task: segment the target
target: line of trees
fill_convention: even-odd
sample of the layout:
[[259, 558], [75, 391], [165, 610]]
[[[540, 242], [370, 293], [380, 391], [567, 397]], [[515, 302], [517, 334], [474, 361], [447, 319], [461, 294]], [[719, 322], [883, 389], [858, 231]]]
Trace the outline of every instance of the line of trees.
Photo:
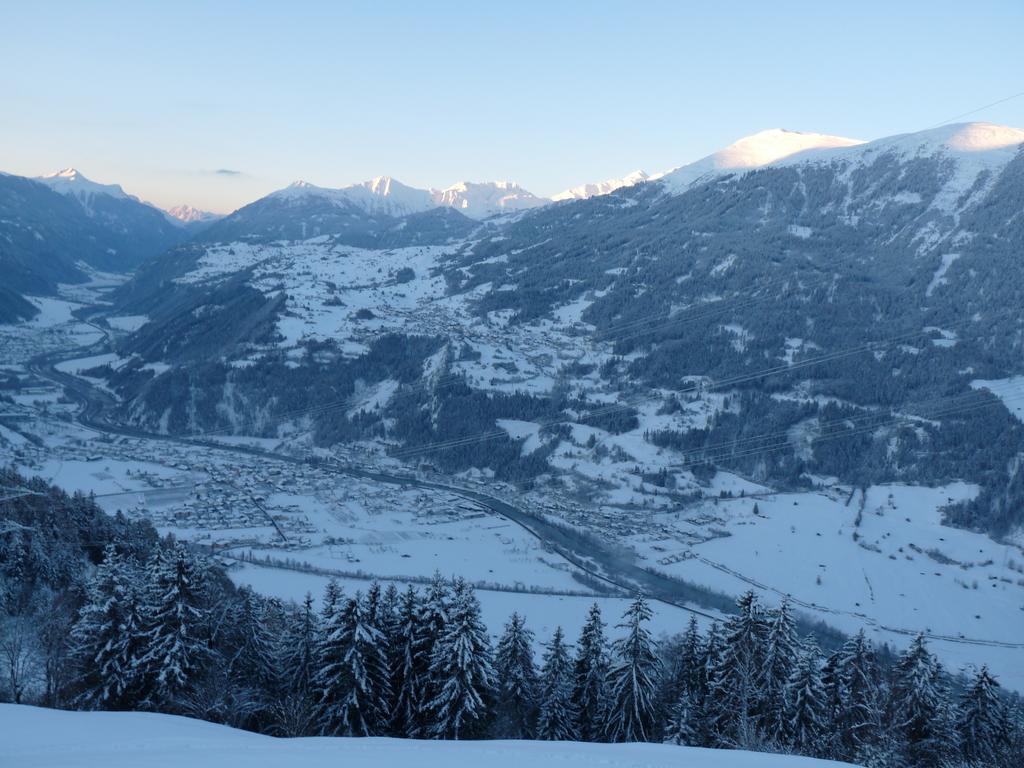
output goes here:
[[349, 596], [332, 581], [316, 611], [311, 595], [295, 607], [242, 590], [226, 607], [206, 599], [209, 563], [177, 542], [167, 541], [142, 565], [109, 547], [88, 588], [88, 597], [72, 630], [72, 705], [88, 709], [144, 709], [182, 713], [280, 735], [390, 736], [445, 739], [488, 738], [607, 741], [664, 741], [678, 744], [786, 752], [887, 766], [1008, 765], [1023, 744], [1020, 716], [984, 666], [959, 693], [921, 636], [889, 668], [881, 663], [862, 632], [826, 658], [811, 638], [799, 638], [789, 604], [767, 611], [750, 592], [739, 600], [737, 615], [702, 634], [695, 620], [673, 641], [659, 644], [650, 633], [651, 608], [641, 596], [628, 606], [611, 641], [598, 605], [592, 607], [574, 648], [559, 627], [534, 659], [535, 638], [521, 615], [513, 614], [493, 646], [473, 589], [463, 579], [444, 580], [439, 574], [422, 590], [376, 584]]

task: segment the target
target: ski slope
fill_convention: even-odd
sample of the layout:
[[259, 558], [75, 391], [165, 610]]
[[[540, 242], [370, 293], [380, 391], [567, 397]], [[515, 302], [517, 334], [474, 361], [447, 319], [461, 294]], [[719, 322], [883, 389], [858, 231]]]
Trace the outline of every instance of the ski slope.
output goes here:
[[4, 733], [3, 764], [25, 768], [177, 768], [211, 768], [300, 766], [304, 768], [406, 768], [454, 768], [485, 765], [489, 768], [518, 768], [526, 763], [535, 768], [581, 767], [599, 765], [605, 768], [825, 768], [844, 764], [808, 758], [737, 751], [714, 750], [651, 744], [596, 744], [517, 741], [444, 742], [391, 739], [309, 738], [279, 739], [176, 716], [142, 713], [69, 712], [14, 705], [0, 705], [0, 732]]

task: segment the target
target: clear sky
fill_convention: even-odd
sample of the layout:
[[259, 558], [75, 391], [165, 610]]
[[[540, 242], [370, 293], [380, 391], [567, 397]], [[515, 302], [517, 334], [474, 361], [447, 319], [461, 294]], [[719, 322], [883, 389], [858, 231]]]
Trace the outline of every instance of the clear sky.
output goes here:
[[[927, 127], [1024, 90], [1024, 2], [1013, 0], [825, 3], [782, 0], [759, 2], [526, 1], [314, 2], [150, 2], [37, 2], [0, 0], [0, 171], [35, 176], [73, 165], [93, 181], [121, 183], [128, 192], [163, 206], [185, 203], [226, 212], [299, 178], [325, 186], [340, 186], [384, 174], [416, 186], [447, 186], [459, 180], [511, 179], [538, 194], [549, 195], [579, 183], [623, 175], [637, 168], [656, 172], [699, 158], [742, 136], [775, 126], [869, 139]], [[1024, 127], [1023, 96], [966, 117]]]

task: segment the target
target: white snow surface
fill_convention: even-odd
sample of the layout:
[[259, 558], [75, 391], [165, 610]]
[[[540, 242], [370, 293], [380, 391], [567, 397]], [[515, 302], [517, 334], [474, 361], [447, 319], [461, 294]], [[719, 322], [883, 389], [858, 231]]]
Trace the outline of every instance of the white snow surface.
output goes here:
[[823, 768], [843, 764], [809, 758], [727, 750], [714, 750], [654, 744], [591, 744], [566, 742], [496, 741], [425, 741], [384, 738], [275, 738], [178, 716], [131, 712], [71, 712], [0, 703], [0, 732], [4, 733], [4, 753], [10, 764], [25, 768], [137, 768], [178, 768], [187, 765], [191, 768], [279, 768], [286, 765], [307, 768], [454, 768], [485, 765], [489, 768], [518, 768], [525, 764], [538, 768], [597, 766], [615, 768]]
[[705, 181], [720, 175], [758, 168], [809, 150], [855, 146], [865, 143], [861, 140], [824, 134], [777, 129], [769, 129], [740, 139], [727, 147], [695, 162], [680, 167], [664, 175], [662, 181], [667, 191], [674, 194], [682, 193], [698, 182]]

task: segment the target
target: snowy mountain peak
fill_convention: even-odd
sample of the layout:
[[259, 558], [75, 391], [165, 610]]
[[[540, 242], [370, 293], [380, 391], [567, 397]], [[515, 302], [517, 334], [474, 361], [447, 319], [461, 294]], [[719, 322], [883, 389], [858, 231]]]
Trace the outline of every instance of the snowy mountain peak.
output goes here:
[[455, 208], [470, 218], [482, 219], [493, 215], [525, 210], [547, 204], [550, 200], [536, 196], [512, 181], [473, 182], [464, 181], [453, 185], [433, 195], [436, 205]]
[[129, 197], [118, 184], [101, 184], [90, 180], [74, 168], [65, 168], [55, 173], [37, 178], [36, 180], [63, 194], [76, 196], [84, 203], [93, 195], [104, 195], [125, 200]]
[[964, 152], [984, 151], [1019, 146], [1024, 143], [1024, 130], [983, 122], [976, 122], [963, 124], [954, 124], [934, 129], [934, 133], [945, 132], [946, 136], [943, 142], [948, 148]]
[[594, 183], [588, 183], [573, 187], [553, 196], [552, 201], [580, 200], [611, 193], [616, 190], [625, 187], [633, 186], [651, 179], [651, 175], [642, 170], [637, 170], [621, 178], [611, 179]]
[[188, 224], [190, 223], [207, 222], [222, 218], [219, 214], [201, 210], [186, 204], [170, 208], [166, 212], [167, 215], [176, 221]]
[[684, 191], [694, 184], [721, 174], [758, 168], [807, 151], [856, 146], [866, 143], [860, 140], [825, 134], [778, 129], [769, 129], [740, 139], [719, 151], [688, 165], [682, 166], [664, 175], [663, 182], [669, 191], [675, 193]]
[[294, 202], [309, 196], [324, 197], [340, 205], [355, 205], [371, 215], [382, 214], [400, 217], [440, 207], [452, 207], [471, 218], [481, 219], [500, 213], [522, 210], [546, 204], [548, 200], [534, 195], [513, 182], [501, 181], [480, 183], [472, 182], [460, 182], [443, 190], [414, 188], [406, 185], [389, 176], [379, 176], [367, 181], [336, 189], [322, 188], [304, 181], [297, 181], [285, 188], [272, 193], [270, 197]]

